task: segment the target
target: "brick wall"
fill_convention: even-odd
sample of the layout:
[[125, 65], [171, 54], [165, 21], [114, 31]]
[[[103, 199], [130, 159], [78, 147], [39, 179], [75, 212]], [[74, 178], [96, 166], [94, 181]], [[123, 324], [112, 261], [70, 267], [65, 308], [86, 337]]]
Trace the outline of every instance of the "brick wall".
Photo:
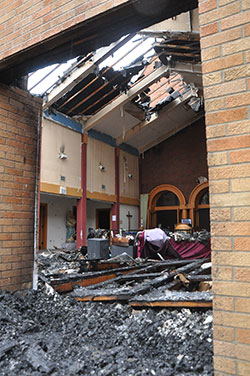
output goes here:
[[208, 177], [207, 164], [205, 126], [204, 119], [201, 119], [183, 130], [145, 153], [140, 165], [141, 181], [141, 193], [148, 193], [155, 187], [161, 184], [170, 184], [179, 188], [188, 200], [190, 194], [192, 190], [196, 185], [196, 179], [200, 176]]
[[40, 99], [35, 99], [30, 95], [19, 89], [10, 88], [0, 84], [0, 289], [16, 290], [31, 287], [32, 283], [34, 240], [34, 213], [36, 170], [36, 159], [37, 129], [39, 118], [39, 111], [41, 107], [41, 103]]
[[250, 68], [250, 0], [244, 0], [234, 1], [230, 0], [203, 0], [199, 2], [201, 40], [204, 81], [204, 87], [206, 114], [206, 126], [209, 172], [210, 188], [210, 202], [213, 260], [214, 320], [214, 327], [215, 375], [250, 375], [250, 107], [250, 82], [249, 78]]
[[129, 0], [75, 0], [71, 1], [67, 0], [15, 0], [11, 1], [7, 0], [0, 0], [0, 60], [19, 51], [42, 41], [83, 21], [87, 20], [96, 15], [128, 1]]

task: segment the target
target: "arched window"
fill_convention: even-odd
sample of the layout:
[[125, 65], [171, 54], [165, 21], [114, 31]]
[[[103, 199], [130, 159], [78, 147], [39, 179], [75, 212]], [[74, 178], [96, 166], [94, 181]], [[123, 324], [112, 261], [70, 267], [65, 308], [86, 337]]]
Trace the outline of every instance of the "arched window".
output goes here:
[[[180, 221], [183, 216], [183, 211], [187, 212], [186, 211], [185, 198], [181, 191], [177, 187], [170, 185], [160, 185], [152, 190], [149, 196], [148, 216], [147, 221], [147, 227], [150, 228], [159, 227], [173, 231], [176, 224], [180, 222]], [[184, 216], [186, 219], [186, 214]]]
[[210, 232], [210, 214], [209, 195], [208, 182], [204, 182], [196, 186], [193, 190], [190, 195], [188, 207], [190, 210], [190, 214], [192, 221], [193, 228], [197, 231], [203, 229], [203, 228]]

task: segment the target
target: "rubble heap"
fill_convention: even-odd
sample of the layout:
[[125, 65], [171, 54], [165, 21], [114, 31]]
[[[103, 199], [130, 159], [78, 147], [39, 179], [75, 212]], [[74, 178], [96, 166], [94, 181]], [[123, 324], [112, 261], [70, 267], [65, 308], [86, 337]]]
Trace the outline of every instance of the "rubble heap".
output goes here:
[[111, 304], [81, 303], [69, 296], [61, 295], [47, 296], [43, 291], [29, 291], [22, 293], [16, 293], [0, 292], [0, 376], [51, 375], [55, 376], [86, 375], [104, 376], [126, 375], [189, 376], [200, 375], [207, 376], [213, 374], [212, 351], [212, 318], [211, 311], [198, 311], [192, 312], [188, 309], [176, 310], [155, 310], [149, 309], [136, 311], [127, 305], [116, 303]]

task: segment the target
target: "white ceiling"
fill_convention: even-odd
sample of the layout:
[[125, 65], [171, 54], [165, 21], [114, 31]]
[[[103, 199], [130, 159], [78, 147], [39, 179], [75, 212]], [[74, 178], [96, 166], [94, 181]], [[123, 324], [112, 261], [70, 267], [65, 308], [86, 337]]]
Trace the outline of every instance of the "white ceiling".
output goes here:
[[[160, 111], [158, 117], [144, 126], [142, 130], [131, 138], [126, 140], [126, 143], [136, 148], [141, 152], [145, 151], [151, 147], [173, 135], [203, 116], [203, 111], [196, 113], [186, 104], [195, 92], [191, 91], [185, 94], [185, 98], [177, 98], [176, 100], [169, 104]], [[140, 123], [140, 120], [131, 115], [125, 111], [123, 111], [123, 118], [121, 115], [121, 109], [117, 109], [107, 113], [106, 117], [94, 127], [95, 130], [109, 135], [116, 139], [118, 137], [124, 134], [128, 130]]]

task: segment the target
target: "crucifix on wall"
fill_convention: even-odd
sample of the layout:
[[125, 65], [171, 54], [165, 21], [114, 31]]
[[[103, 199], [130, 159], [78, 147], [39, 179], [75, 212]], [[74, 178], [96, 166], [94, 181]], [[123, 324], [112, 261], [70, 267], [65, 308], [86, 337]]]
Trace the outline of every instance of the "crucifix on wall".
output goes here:
[[130, 229], [131, 223], [130, 223], [132, 216], [130, 213], [130, 212], [129, 210], [127, 215], [126, 215], [128, 219], [128, 231], [130, 231]]

